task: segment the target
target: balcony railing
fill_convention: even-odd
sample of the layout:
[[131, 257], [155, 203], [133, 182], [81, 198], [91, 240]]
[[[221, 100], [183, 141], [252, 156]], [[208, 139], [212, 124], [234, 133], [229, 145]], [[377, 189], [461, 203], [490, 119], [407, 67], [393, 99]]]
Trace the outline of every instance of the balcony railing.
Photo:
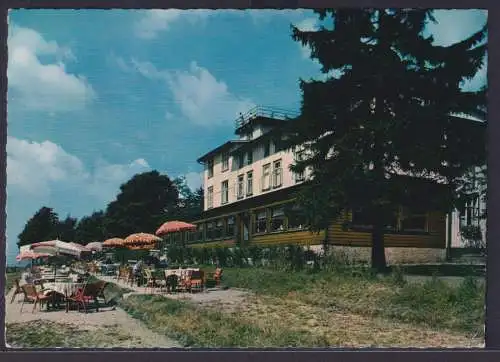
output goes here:
[[263, 117], [275, 119], [284, 120], [296, 118], [299, 114], [299, 112], [283, 109], [271, 107], [256, 106], [245, 113], [240, 115], [235, 121], [235, 125], [236, 129], [240, 128], [252, 120], [259, 117]]

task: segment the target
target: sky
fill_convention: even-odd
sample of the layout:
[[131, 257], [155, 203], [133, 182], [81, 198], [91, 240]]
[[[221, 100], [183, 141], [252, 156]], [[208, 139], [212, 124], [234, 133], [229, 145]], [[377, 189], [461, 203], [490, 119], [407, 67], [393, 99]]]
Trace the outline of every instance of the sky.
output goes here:
[[[12, 10], [9, 14], [7, 185], [7, 264], [15, 264], [17, 235], [21, 232], [26, 221], [42, 206], [52, 207], [63, 218], [69, 215], [80, 218], [104, 207], [115, 198], [121, 184], [137, 173], [155, 169], [171, 177], [184, 176], [193, 190], [201, 185], [201, 166], [196, 161], [198, 157], [233, 137], [234, 120], [238, 114], [258, 105], [299, 111], [301, 97], [298, 80], [320, 77], [320, 65], [309, 58], [310, 51], [292, 39], [290, 25], [294, 24], [302, 30], [318, 28], [317, 16], [309, 10], [256, 10], [252, 11], [172, 10]], [[486, 21], [487, 12], [479, 10], [436, 11], [437, 24], [430, 24], [426, 30], [438, 44], [453, 44], [480, 29]], [[464, 87], [479, 88], [486, 80], [486, 66]]]

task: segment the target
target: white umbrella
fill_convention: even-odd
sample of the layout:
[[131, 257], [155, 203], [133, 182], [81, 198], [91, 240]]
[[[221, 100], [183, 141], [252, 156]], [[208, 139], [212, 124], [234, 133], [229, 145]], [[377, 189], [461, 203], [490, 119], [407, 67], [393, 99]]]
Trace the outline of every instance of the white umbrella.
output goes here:
[[70, 243], [59, 240], [51, 240], [53, 241], [48, 241], [32, 244], [31, 248], [34, 252], [39, 253], [54, 255], [67, 255], [74, 256], [80, 258], [82, 254], [86, 252], [90, 252], [90, 250], [81, 245], [74, 243]]
[[101, 242], [89, 242], [85, 247], [90, 250], [93, 251], [102, 251], [102, 249], [103, 247]]

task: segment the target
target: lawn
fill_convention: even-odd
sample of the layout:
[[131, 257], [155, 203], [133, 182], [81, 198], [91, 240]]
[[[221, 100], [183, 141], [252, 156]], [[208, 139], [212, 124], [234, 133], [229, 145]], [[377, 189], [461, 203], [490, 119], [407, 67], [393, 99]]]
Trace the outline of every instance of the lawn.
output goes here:
[[95, 328], [83, 330], [77, 326], [44, 320], [39, 320], [23, 323], [12, 323], [6, 325], [7, 330], [6, 337], [7, 343], [14, 348], [52, 348], [56, 346], [60, 348], [87, 348], [91, 346], [95, 348], [110, 348], [119, 346], [123, 344], [128, 345], [133, 345], [138, 342], [129, 335], [123, 333], [118, 326], [107, 326], [104, 328]]
[[205, 347], [307, 347], [331, 346], [354, 347], [388, 346], [411, 347], [478, 346], [482, 344], [484, 319], [484, 286], [467, 277], [457, 288], [435, 279], [421, 284], [407, 284], [397, 275], [381, 279], [356, 270], [312, 273], [278, 271], [260, 268], [226, 268], [224, 272], [224, 284], [230, 288], [243, 288], [254, 292], [238, 304], [195, 305], [187, 301], [176, 301], [157, 296], [131, 296], [120, 303], [133, 316], [142, 320], [153, 330], [178, 340], [186, 346]]

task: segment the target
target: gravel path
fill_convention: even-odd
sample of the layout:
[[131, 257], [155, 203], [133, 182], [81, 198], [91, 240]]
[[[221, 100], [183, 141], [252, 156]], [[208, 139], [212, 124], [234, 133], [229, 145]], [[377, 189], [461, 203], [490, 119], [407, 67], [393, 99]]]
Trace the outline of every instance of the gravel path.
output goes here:
[[[90, 312], [86, 314], [82, 312], [72, 311], [52, 311], [48, 312], [44, 310], [40, 311], [38, 309], [32, 314], [32, 305], [26, 303], [22, 312], [20, 312], [21, 302], [21, 295], [10, 305], [11, 296], [14, 290], [13, 288], [6, 296], [6, 324], [13, 323], [25, 323], [35, 321], [48, 321], [62, 323], [74, 326], [81, 330], [104, 331], [108, 328], [118, 329], [121, 335], [130, 336], [130, 338], [118, 341], [113, 347], [136, 348], [169, 348], [182, 347], [178, 343], [162, 335], [157, 334], [151, 331], [139, 321], [131, 317], [124, 311], [118, 308], [114, 309], [108, 308], [100, 308], [99, 312]], [[7, 327], [7, 337], [9, 332]], [[90, 348], [99, 346], [89, 346]]]

